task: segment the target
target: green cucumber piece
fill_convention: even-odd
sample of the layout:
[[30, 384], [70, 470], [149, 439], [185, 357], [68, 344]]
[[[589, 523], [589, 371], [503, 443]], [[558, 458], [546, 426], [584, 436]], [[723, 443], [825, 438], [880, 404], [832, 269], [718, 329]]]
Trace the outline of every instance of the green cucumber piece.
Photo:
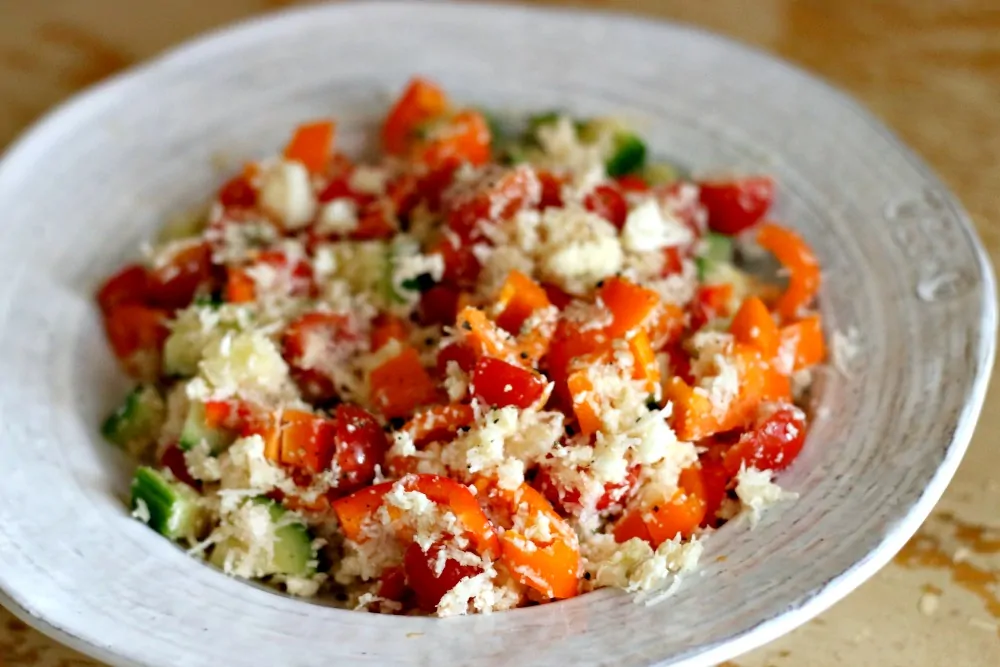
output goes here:
[[709, 282], [720, 273], [725, 272], [723, 267], [732, 265], [734, 253], [733, 241], [730, 237], [715, 233], [708, 233], [704, 238], [704, 247], [701, 253], [696, 259], [699, 280], [703, 282]]
[[552, 110], [535, 114], [528, 117], [527, 124], [527, 133], [529, 138], [534, 138], [538, 129], [544, 126], [555, 124], [563, 114], [557, 110]]
[[203, 403], [196, 401], [192, 401], [181, 431], [178, 444], [182, 450], [189, 451], [205, 441], [211, 454], [218, 454], [235, 439], [235, 435], [227, 429], [209, 427], [206, 422], [205, 407]]
[[201, 531], [205, 521], [204, 511], [198, 501], [198, 494], [190, 487], [182, 482], [170, 481], [161, 473], [149, 467], [143, 466], [136, 470], [131, 486], [131, 509], [141, 512], [140, 506], [144, 506], [149, 519], [145, 522], [160, 534], [172, 540], [183, 538], [195, 538]]
[[301, 522], [287, 522], [285, 516], [288, 512], [281, 505], [273, 501], [266, 500], [270, 505], [270, 509], [272, 520], [279, 524], [285, 523], [275, 530], [274, 554], [272, 564], [276, 572], [287, 575], [304, 576], [310, 574], [315, 570], [312, 563], [316, 558], [312, 544], [313, 540], [308, 528]]
[[150, 385], [138, 385], [127, 395], [122, 405], [113, 413], [106, 418], [101, 427], [101, 433], [110, 442], [121, 447], [129, 449], [141, 447], [152, 443], [156, 438], [164, 420], [165, 408], [163, 399], [156, 388]]
[[429, 289], [435, 284], [432, 277], [428, 274], [423, 274], [404, 280], [397, 284], [395, 278], [395, 271], [399, 260], [418, 254], [420, 250], [419, 244], [416, 240], [403, 236], [397, 236], [389, 246], [387, 251], [384, 284], [384, 291], [389, 303], [404, 304], [411, 303], [412, 292], [421, 293]]
[[605, 165], [608, 176], [615, 178], [640, 171], [645, 165], [647, 151], [645, 143], [636, 135], [629, 132], [618, 132], [614, 138], [614, 147], [611, 155], [607, 160]]
[[[288, 511], [277, 502], [263, 497], [259, 497], [250, 501], [256, 504], [268, 506], [271, 521], [277, 526], [274, 533], [275, 537], [271, 562], [263, 566], [267, 574], [280, 574], [292, 576], [307, 576], [314, 573], [316, 554], [312, 544], [313, 538], [307, 527], [299, 521], [289, 520]], [[223, 570], [228, 551], [242, 547], [235, 540], [229, 539], [215, 545], [209, 558], [209, 562]]]
[[651, 186], [659, 186], [672, 184], [681, 178], [682, 174], [680, 169], [673, 165], [663, 162], [647, 163], [642, 170], [642, 176], [647, 183]]

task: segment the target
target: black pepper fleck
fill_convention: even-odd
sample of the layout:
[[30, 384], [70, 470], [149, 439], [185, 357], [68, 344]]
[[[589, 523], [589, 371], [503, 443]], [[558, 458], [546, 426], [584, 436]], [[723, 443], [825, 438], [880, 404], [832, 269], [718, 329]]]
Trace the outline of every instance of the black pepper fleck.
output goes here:
[[471, 331], [472, 331], [472, 326], [467, 320], [462, 322], [461, 326], [464, 330]]
[[589, 572], [585, 572], [583, 576], [585, 577], [583, 578], [589, 581], [591, 578], [591, 573]]

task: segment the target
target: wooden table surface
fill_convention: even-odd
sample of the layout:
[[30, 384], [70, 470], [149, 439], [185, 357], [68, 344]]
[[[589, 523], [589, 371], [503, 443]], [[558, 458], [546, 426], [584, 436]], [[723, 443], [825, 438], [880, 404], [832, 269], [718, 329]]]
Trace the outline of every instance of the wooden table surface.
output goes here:
[[[553, 3], [616, 9], [691, 22], [764, 48], [799, 64], [853, 93], [924, 156], [964, 202], [996, 264], [1000, 261], [1000, 2], [993, 0], [610, 0]], [[832, 666], [918, 667], [1000, 665], [1000, 453], [994, 438], [1000, 426], [1000, 393], [993, 382], [973, 443], [954, 481], [928, 521], [895, 560], [846, 599], [797, 631], [728, 664], [741, 667]], [[279, 0], [46, 0], [0, 0], [0, 147], [4, 146], [42, 113], [80, 89], [183, 40], [228, 22], [293, 3]], [[94, 667], [96, 663], [31, 630], [0, 608], [0, 667]]]

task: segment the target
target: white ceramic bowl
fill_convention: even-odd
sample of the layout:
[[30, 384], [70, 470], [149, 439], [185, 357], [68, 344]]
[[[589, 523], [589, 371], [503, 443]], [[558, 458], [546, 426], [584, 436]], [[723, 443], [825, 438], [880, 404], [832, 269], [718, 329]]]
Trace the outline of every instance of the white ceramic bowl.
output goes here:
[[[971, 436], [992, 362], [996, 316], [992, 273], [965, 213], [920, 160], [853, 101], [778, 60], [697, 30], [610, 15], [429, 3], [370, 3], [316, 7], [252, 22], [206, 37], [85, 93], [45, 118], [8, 152], [0, 168], [0, 587], [16, 614], [67, 643], [113, 664], [171, 665], [510, 664], [700, 665], [723, 660], [778, 636], [830, 606], [887, 562], [924, 519], [950, 479]], [[770, 514], [753, 532], [744, 524], [726, 526], [709, 540], [703, 567], [671, 600], [653, 608], [636, 605], [627, 595], [605, 591], [548, 606], [444, 621], [351, 613], [289, 598], [232, 579], [193, 560], [126, 514], [127, 462], [97, 436], [98, 420], [118, 401], [126, 386], [105, 346], [91, 298], [95, 285], [170, 214], [198, 202], [222, 179], [214, 164], [274, 151], [296, 121], [333, 113], [340, 121], [340, 139], [358, 149], [393, 93], [416, 71], [436, 79], [458, 99], [495, 107], [532, 110], [560, 107], [583, 114], [624, 113], [636, 121], [657, 151], [695, 166], [768, 170], [780, 180], [779, 216], [799, 229], [818, 251], [824, 268], [823, 312], [831, 329], [860, 331], [861, 348], [845, 374], [830, 373], [821, 384], [818, 418], [802, 456], [780, 481], [802, 497]]]

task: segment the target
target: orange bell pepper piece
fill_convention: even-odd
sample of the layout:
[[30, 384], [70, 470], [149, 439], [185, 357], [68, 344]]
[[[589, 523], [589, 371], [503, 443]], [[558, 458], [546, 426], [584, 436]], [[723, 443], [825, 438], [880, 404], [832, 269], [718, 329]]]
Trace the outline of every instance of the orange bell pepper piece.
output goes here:
[[307, 123], [297, 127], [290, 141], [285, 148], [284, 157], [288, 160], [297, 161], [303, 164], [311, 174], [321, 173], [329, 160], [332, 150], [335, 128], [334, 122], [326, 120]]
[[407, 153], [420, 125], [445, 113], [449, 106], [449, 102], [444, 92], [434, 84], [424, 79], [414, 78], [410, 82], [385, 119], [381, 132], [383, 147], [387, 153], [398, 156]]
[[674, 405], [670, 421], [679, 438], [688, 441], [697, 441], [720, 432], [743, 426], [753, 419], [757, 406], [762, 399], [766, 389], [768, 365], [761, 360], [759, 352], [737, 342], [729, 358], [736, 366], [739, 385], [738, 393], [722, 414], [713, 404], [707, 392], [692, 387], [679, 377], [672, 377], [664, 387], [664, 397]]
[[786, 322], [797, 319], [801, 310], [809, 305], [815, 297], [820, 285], [821, 276], [819, 264], [812, 250], [798, 234], [791, 230], [770, 222], [764, 222], [758, 231], [757, 240], [760, 246], [771, 252], [789, 273], [788, 287], [775, 303], [775, 310]]
[[514, 576], [522, 583], [540, 592], [550, 598], [563, 599], [577, 595], [581, 562], [578, 540], [572, 528], [559, 516], [545, 497], [527, 484], [523, 484], [513, 492], [497, 488], [492, 489], [492, 495], [500, 499], [511, 517], [518, 515], [524, 518], [526, 525], [532, 525], [534, 516], [544, 516], [547, 520], [554, 539], [547, 542], [536, 539], [530, 539], [520, 532], [509, 527], [501, 536], [502, 560]]
[[485, 315], [482, 310], [470, 306], [466, 306], [460, 310], [457, 320], [456, 330], [473, 351], [477, 357], [488, 356], [512, 362], [519, 358], [516, 342], [507, 332], [501, 329]]
[[418, 352], [412, 346], [405, 346], [397, 356], [387, 360], [370, 372], [369, 379], [372, 401], [385, 416], [391, 418], [409, 416], [418, 406], [433, 402], [436, 397], [436, 389], [433, 381], [421, 362]]
[[317, 473], [329, 467], [335, 446], [335, 424], [331, 421], [307, 412], [296, 410], [284, 410], [281, 415], [279, 460], [284, 465], [304, 470], [313, 473]]
[[773, 363], [768, 363], [761, 360], [762, 370], [762, 379], [763, 387], [761, 393], [760, 400], [770, 402], [791, 401], [791, 381], [789, 377], [778, 370]]
[[396, 340], [402, 343], [406, 342], [409, 336], [409, 328], [407, 322], [400, 318], [388, 313], [381, 313], [374, 319], [371, 335], [371, 350], [376, 351], [392, 340]]
[[623, 337], [627, 333], [644, 324], [660, 302], [659, 296], [656, 292], [639, 286], [623, 278], [614, 277], [606, 280], [598, 290], [598, 296], [605, 305], [612, 312], [613, 321], [606, 329], [607, 335], [612, 338]]
[[612, 530], [617, 542], [624, 542], [635, 537], [646, 540], [655, 548], [665, 541], [672, 540], [679, 534], [683, 540], [690, 537], [704, 521], [707, 507], [705, 486], [700, 468], [696, 466], [681, 471], [678, 483], [678, 488], [670, 498], [658, 503], [628, 509]]
[[339, 520], [341, 531], [345, 537], [356, 542], [363, 542], [366, 538], [363, 533], [364, 524], [372, 517], [382, 504], [385, 496], [392, 488], [395, 482], [389, 481], [367, 487], [349, 495], [331, 502], [331, 507]]
[[651, 393], [655, 393], [656, 388], [660, 385], [660, 369], [648, 335], [643, 329], [637, 329], [628, 340], [629, 349], [632, 354], [634, 363], [633, 378], [646, 381], [647, 390]]
[[826, 357], [826, 351], [822, 328], [821, 319], [817, 313], [806, 317], [794, 323], [783, 326], [780, 331], [781, 350], [788, 346], [794, 350], [794, 362], [793, 371], [804, 369], [823, 362]]
[[581, 433], [588, 435], [599, 430], [602, 424], [596, 408], [597, 398], [593, 393], [593, 386], [585, 370], [578, 370], [570, 374], [567, 380], [568, 389], [572, 399], [572, 407], [577, 419]]
[[249, 303], [254, 301], [256, 292], [255, 283], [249, 274], [243, 269], [231, 267], [227, 267], [227, 276], [224, 300], [229, 303]]
[[[396, 482], [386, 482], [368, 487], [333, 502], [332, 507], [339, 520], [342, 532], [349, 539], [359, 542], [367, 540], [363, 530], [365, 524], [371, 519], [395, 484], [401, 484], [404, 490], [421, 492], [433, 502], [455, 514], [466, 531], [478, 554], [495, 558], [501, 554], [501, 547], [492, 523], [483, 511], [476, 498], [466, 486], [449, 478], [427, 474], [407, 475]], [[402, 511], [390, 512], [396, 518], [403, 518]]]
[[513, 270], [508, 275], [500, 291], [497, 304], [497, 309], [500, 314], [496, 317], [496, 324], [513, 335], [518, 335], [524, 322], [535, 312], [551, 305], [548, 296], [543, 288], [529, 277], [518, 271]]
[[730, 330], [736, 341], [753, 347], [759, 350], [765, 359], [771, 359], [777, 354], [779, 343], [779, 335], [778, 328], [766, 306], [757, 296], [751, 296], [746, 299], [740, 307], [733, 319]]
[[433, 136], [427, 142], [418, 142], [416, 161], [431, 168], [448, 163], [468, 162], [473, 165], [482, 165], [489, 161], [491, 154], [491, 136], [488, 123], [480, 113], [470, 110], [465, 110], [458, 113], [435, 131]]
[[433, 442], [453, 437], [459, 429], [471, 425], [474, 421], [474, 412], [471, 406], [464, 404], [437, 405], [420, 411], [403, 426], [403, 430], [409, 433], [417, 447]]
[[645, 324], [645, 328], [649, 337], [651, 345], [654, 350], [660, 350], [671, 343], [679, 339], [685, 328], [685, 314], [683, 309], [675, 304], [661, 303], [648, 318]]

